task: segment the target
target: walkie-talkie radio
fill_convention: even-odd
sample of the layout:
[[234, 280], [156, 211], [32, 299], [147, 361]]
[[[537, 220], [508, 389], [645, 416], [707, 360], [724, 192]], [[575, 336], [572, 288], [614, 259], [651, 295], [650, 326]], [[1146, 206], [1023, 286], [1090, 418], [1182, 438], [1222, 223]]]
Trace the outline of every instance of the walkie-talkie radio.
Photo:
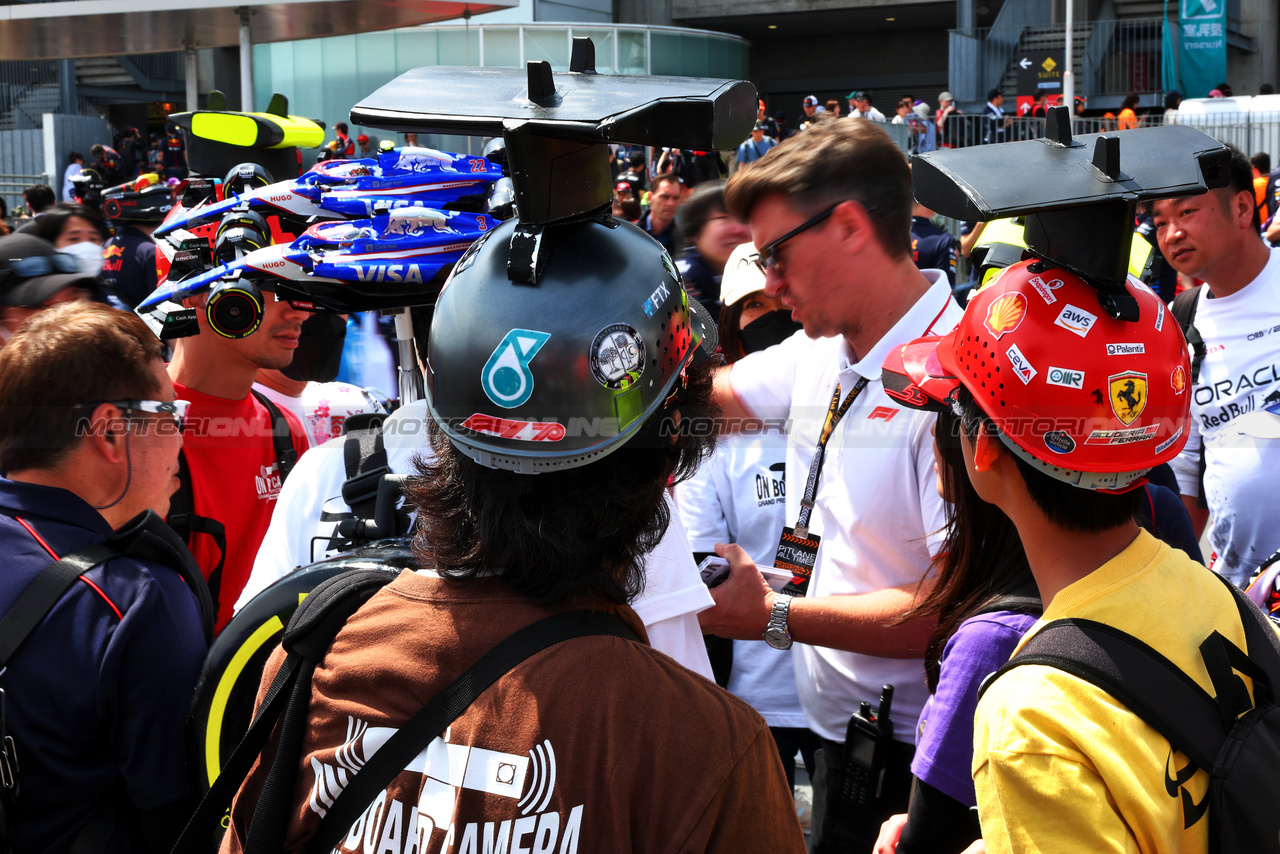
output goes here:
[[863, 700], [858, 711], [850, 717], [846, 734], [843, 775], [841, 794], [847, 805], [855, 809], [872, 807], [881, 793], [885, 772], [890, 756], [893, 731], [890, 715], [894, 686], [884, 684], [877, 711], [872, 712], [870, 703]]

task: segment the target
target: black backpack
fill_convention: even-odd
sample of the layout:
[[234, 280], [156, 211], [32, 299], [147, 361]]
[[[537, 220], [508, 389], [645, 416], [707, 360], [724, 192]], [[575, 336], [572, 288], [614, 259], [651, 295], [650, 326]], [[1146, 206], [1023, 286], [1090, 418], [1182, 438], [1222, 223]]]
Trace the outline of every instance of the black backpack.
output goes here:
[[[347, 619], [397, 575], [382, 569], [361, 569], [338, 574], [316, 586], [294, 613], [280, 642], [287, 655], [262, 699], [248, 731], [226, 762], [174, 847], [171, 854], [193, 854], [217, 850], [233, 798], [274, 731], [279, 730], [276, 748], [244, 842], [244, 854], [274, 854], [282, 849], [292, 810], [310, 703], [312, 674]], [[332, 850], [377, 795], [416, 755], [468, 708], [478, 695], [517, 665], [542, 649], [572, 638], [600, 635], [639, 640], [621, 618], [611, 613], [580, 610], [553, 614], [514, 632], [491, 649], [417, 712], [355, 773], [329, 807], [307, 849], [318, 854]]]
[[[1280, 640], [1269, 620], [1240, 590], [1222, 578], [1235, 599], [1245, 633], [1247, 650], [1241, 650], [1215, 630], [1199, 647], [1217, 696], [1212, 696], [1156, 650], [1129, 635], [1105, 624], [1079, 619], [1055, 620], [1044, 627], [1005, 665], [983, 682], [979, 696], [1001, 675], [1018, 666], [1033, 664], [1053, 666], [1101, 688], [1163, 735], [1191, 764], [1179, 771], [1166, 770], [1166, 785], [1180, 796], [1187, 827], [1209, 811], [1209, 854], [1220, 852], [1280, 853], [1280, 812], [1272, 801], [1280, 790], [1280, 709], [1276, 704], [1276, 691], [1280, 686]], [[1208, 794], [1198, 803], [1183, 787], [1198, 769], [1206, 769], [1211, 778]], [[1242, 681], [1234, 670], [1253, 679], [1253, 704]]]

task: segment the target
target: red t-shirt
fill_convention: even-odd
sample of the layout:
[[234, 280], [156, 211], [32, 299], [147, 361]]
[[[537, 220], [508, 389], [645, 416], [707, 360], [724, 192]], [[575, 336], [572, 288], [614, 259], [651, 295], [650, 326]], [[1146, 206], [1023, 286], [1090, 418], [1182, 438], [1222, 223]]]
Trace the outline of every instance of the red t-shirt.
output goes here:
[[[230, 619], [235, 604], [249, 577], [258, 549], [267, 529], [282, 484], [273, 444], [270, 413], [251, 393], [239, 401], [216, 397], [174, 383], [176, 398], [190, 401], [183, 441], [183, 451], [191, 474], [194, 512], [222, 523], [226, 529], [226, 555], [217, 596], [220, 605], [215, 630], [220, 631]], [[213, 537], [199, 533], [191, 535], [189, 546], [206, 579], [216, 569], [220, 555]], [[303, 427], [292, 414], [284, 410], [299, 456], [309, 448]]]

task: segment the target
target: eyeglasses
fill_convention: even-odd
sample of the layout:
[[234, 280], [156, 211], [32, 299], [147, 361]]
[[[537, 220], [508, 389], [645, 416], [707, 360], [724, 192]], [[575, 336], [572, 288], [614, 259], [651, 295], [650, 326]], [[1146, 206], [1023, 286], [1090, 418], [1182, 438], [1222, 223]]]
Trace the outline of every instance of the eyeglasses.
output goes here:
[[79, 273], [80, 269], [77, 259], [70, 254], [58, 252], [53, 254], [6, 260], [0, 264], [0, 275], [10, 275], [24, 279], [60, 273]]
[[809, 229], [825, 221], [843, 201], [840, 201], [819, 213], [791, 231], [760, 249], [756, 256], [756, 263], [766, 275], [771, 272], [782, 274], [782, 269], [778, 251], [783, 244]]
[[134, 410], [156, 414], [163, 414], [171, 417], [177, 429], [181, 431], [185, 423], [186, 414], [191, 402], [184, 400], [164, 401], [152, 400], [118, 400], [106, 402], [125, 410]]

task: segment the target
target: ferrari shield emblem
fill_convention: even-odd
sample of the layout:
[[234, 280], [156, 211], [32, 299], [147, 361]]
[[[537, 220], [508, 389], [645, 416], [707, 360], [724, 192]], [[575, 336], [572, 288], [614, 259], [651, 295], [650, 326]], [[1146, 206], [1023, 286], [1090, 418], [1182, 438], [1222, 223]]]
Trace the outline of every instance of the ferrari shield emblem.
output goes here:
[[1129, 425], [1141, 415], [1146, 406], [1148, 385], [1146, 373], [1134, 371], [1126, 371], [1109, 377], [1110, 402], [1114, 413], [1124, 425]]

